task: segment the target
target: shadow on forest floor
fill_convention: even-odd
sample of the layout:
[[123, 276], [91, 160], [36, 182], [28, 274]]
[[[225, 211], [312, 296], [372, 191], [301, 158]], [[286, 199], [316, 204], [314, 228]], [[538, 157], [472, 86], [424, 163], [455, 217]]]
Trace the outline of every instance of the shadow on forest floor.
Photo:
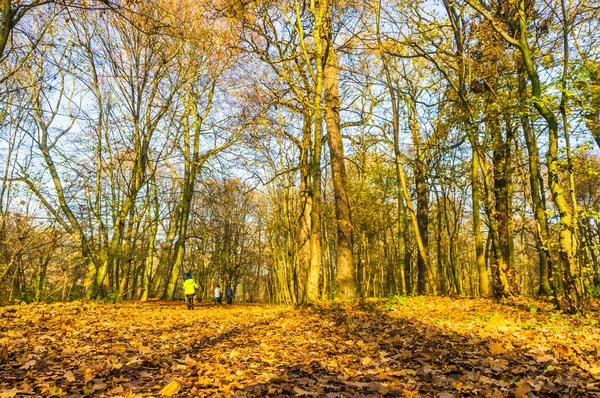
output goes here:
[[203, 304], [189, 312], [179, 303], [127, 304], [116, 306], [89, 304], [90, 309], [83, 312], [74, 311], [68, 306], [37, 306], [30, 314], [19, 308], [14, 313], [0, 312], [0, 319], [9, 321], [0, 333], [0, 345], [11, 349], [4, 361], [0, 350], [0, 394], [54, 395], [83, 396], [159, 396], [165, 385], [174, 388], [179, 396], [322, 396], [331, 397], [364, 396], [491, 397], [600, 396], [600, 348], [596, 329], [574, 324], [569, 317], [555, 314], [537, 314], [487, 301], [443, 298], [415, 298], [391, 305], [380, 302], [364, 307], [347, 308], [319, 307], [295, 309], [273, 306]]
[[[477, 396], [496, 397], [515, 396], [519, 397], [538, 396], [600, 396], [600, 380], [588, 372], [576, 367], [568, 354], [559, 358], [543, 349], [538, 351], [527, 339], [509, 342], [445, 330], [437, 324], [438, 319], [427, 319], [423, 321], [408, 320], [399, 315], [381, 312], [363, 313], [321, 309], [308, 312], [317, 315], [325, 327], [319, 331], [319, 339], [334, 340], [335, 344], [322, 351], [325, 358], [299, 362], [279, 368], [281, 376], [266, 383], [258, 383], [245, 388], [251, 395], [260, 396], [270, 393], [274, 395], [298, 394], [335, 397], [340, 396]], [[558, 345], [558, 353], [570, 354], [568, 348]], [[598, 350], [580, 354], [592, 354], [597, 361]]]

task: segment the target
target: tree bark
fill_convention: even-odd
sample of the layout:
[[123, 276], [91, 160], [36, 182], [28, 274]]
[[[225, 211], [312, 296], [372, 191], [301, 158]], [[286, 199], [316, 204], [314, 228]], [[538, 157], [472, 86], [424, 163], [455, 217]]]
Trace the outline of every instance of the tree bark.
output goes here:
[[319, 32], [324, 37], [324, 54], [325, 58], [323, 74], [324, 80], [325, 108], [325, 119], [327, 130], [327, 140], [331, 161], [332, 180], [334, 189], [335, 210], [337, 223], [336, 278], [341, 298], [348, 299], [357, 295], [357, 290], [352, 248], [353, 244], [353, 230], [349, 197], [346, 179], [346, 174], [344, 162], [344, 152], [340, 124], [340, 106], [337, 57], [334, 46], [331, 29], [331, 12], [329, 2], [324, 0], [322, 5], [325, 9], [324, 32]]
[[481, 213], [480, 194], [479, 171], [479, 155], [477, 149], [473, 149], [472, 153], [471, 168], [471, 196], [473, 211], [472, 217], [473, 221], [473, 229], [475, 244], [475, 252], [476, 256], [475, 260], [479, 278], [479, 294], [482, 296], [489, 296], [489, 277], [485, 259], [485, 253], [481, 228]]
[[549, 279], [551, 265], [549, 247], [549, 238], [550, 234], [547, 220], [545, 200], [543, 198], [544, 187], [543, 180], [540, 175], [540, 169], [539, 152], [537, 141], [534, 137], [529, 117], [529, 110], [527, 105], [528, 99], [526, 92], [527, 88], [527, 83], [522, 72], [519, 76], [520, 106], [521, 122], [523, 130], [528, 156], [527, 157], [529, 172], [530, 191], [532, 203], [534, 220], [536, 227], [535, 233], [536, 245], [539, 261], [539, 268], [540, 280], [537, 295], [548, 296], [552, 294], [551, 285]]
[[[299, 167], [300, 171], [299, 202], [300, 211], [298, 217], [298, 231], [297, 256], [298, 270], [300, 275], [299, 282], [303, 288], [303, 300], [314, 301], [318, 292], [318, 280], [316, 292], [312, 289], [309, 296], [309, 275], [311, 260], [311, 243], [310, 239], [312, 227], [311, 223], [313, 206], [311, 183], [311, 169], [309, 160], [311, 141], [312, 119], [309, 112], [304, 112], [303, 119], [302, 140], [300, 144], [300, 150]], [[315, 283], [313, 281], [310, 288], [314, 287]]]

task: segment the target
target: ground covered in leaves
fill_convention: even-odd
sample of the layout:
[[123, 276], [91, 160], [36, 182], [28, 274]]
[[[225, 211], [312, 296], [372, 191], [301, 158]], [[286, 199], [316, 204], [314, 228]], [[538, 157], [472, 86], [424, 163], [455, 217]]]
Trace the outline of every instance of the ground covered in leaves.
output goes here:
[[505, 305], [482, 299], [465, 299], [418, 297], [358, 303], [342, 306], [338, 304], [299, 309], [279, 306], [201, 304], [193, 311], [187, 311], [182, 303], [128, 303], [109, 305], [92, 302], [8, 306], [0, 307], [0, 397], [29, 396], [109, 397], [212, 396], [304, 396], [345, 397], [349, 396], [460, 397], [491, 397], [600, 396], [600, 344], [597, 312], [587, 317], [569, 316], [546, 310], [543, 304], [527, 301]]

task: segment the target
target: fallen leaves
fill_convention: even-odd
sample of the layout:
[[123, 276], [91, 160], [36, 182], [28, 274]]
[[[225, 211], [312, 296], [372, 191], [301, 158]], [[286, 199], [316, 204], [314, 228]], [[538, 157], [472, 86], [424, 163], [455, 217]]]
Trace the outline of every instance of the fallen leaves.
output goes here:
[[71, 383], [76, 381], [76, 379], [71, 370], [67, 370], [64, 374], [65, 379], [69, 382]]
[[503, 354], [507, 352], [507, 351], [502, 345], [502, 344], [495, 342], [490, 342], [489, 347], [491, 352], [494, 356]]
[[30, 360], [19, 367], [19, 369], [23, 370], [27, 370], [31, 368], [36, 365], [37, 361], [35, 360]]
[[104, 305], [88, 302], [22, 306], [3, 312], [5, 324], [0, 329], [0, 398], [20, 395], [86, 397], [205, 396], [322, 396], [330, 398], [348, 396], [436, 396], [440, 397], [463, 396], [515, 397], [600, 395], [600, 350], [598, 330], [580, 323], [579, 318], [546, 314], [540, 310], [534, 314], [481, 299], [416, 298], [396, 302], [392, 311], [385, 311], [386, 303], [373, 301], [365, 311], [360, 305], [343, 308], [315, 307], [307, 310], [272, 306], [225, 306], [201, 305], [189, 312], [180, 303], [162, 303]]
[[168, 384], [163, 388], [159, 391], [159, 394], [163, 396], [171, 396], [175, 395], [180, 391], [181, 387], [181, 386], [178, 382], [174, 380]]
[[0, 348], [0, 365], [7, 362], [9, 357], [8, 349], [7, 345], [2, 345]]

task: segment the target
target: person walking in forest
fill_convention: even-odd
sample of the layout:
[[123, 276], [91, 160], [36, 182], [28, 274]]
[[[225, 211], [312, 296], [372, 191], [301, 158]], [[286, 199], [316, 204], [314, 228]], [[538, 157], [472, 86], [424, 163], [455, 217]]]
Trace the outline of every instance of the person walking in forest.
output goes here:
[[219, 285], [217, 285], [215, 289], [215, 301], [217, 304], [221, 304], [222, 302], [222, 293]]
[[231, 305], [232, 303], [232, 299], [233, 293], [232, 289], [230, 285], [227, 285], [226, 288], [226, 293], [225, 291], [226, 297], [226, 301], [228, 305]]
[[188, 310], [194, 310], [194, 301], [196, 290], [200, 286], [195, 282], [190, 273], [186, 273], [184, 277], [183, 289], [184, 293], [185, 301]]

